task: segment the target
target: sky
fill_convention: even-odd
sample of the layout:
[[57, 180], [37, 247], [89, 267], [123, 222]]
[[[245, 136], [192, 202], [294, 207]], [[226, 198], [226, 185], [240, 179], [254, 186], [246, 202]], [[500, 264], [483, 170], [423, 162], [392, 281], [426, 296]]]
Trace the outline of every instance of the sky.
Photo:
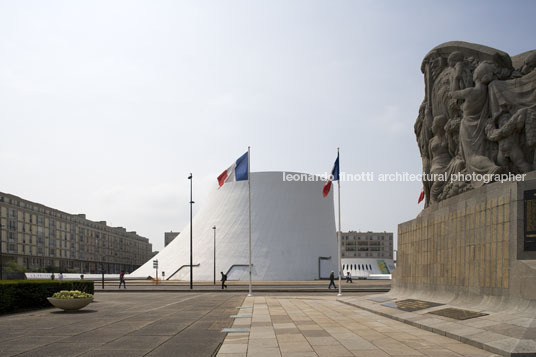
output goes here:
[[165, 231], [179, 231], [189, 222], [189, 172], [194, 173], [194, 214], [217, 183], [216, 177], [251, 146], [251, 170], [321, 173], [331, 170], [339, 146], [341, 171], [352, 175], [367, 171], [375, 175], [374, 182], [341, 182], [342, 230], [397, 232], [398, 224], [415, 218], [424, 206], [417, 204], [421, 182], [378, 182], [380, 173], [421, 173], [421, 162], [412, 128], [424, 95], [424, 80], [420, 68], [422, 59], [431, 48], [448, 41], [459, 40], [490, 46], [514, 55], [536, 48], [535, 1], [324, 1], [40, 1], [0, 1], [0, 190], [70, 213], [85, 213], [88, 219], [124, 227], [150, 239], [154, 250], [162, 250]]

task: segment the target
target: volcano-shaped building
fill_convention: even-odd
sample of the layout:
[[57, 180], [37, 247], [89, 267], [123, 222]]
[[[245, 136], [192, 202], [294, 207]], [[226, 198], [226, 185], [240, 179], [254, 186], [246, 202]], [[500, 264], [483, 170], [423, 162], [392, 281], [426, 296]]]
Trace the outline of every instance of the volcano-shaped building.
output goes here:
[[[323, 180], [318, 176], [278, 172], [251, 172], [252, 252], [252, 279], [268, 281], [279, 280], [311, 280], [327, 277], [331, 270], [336, 270], [337, 262], [337, 243], [332, 192], [324, 199], [322, 195]], [[248, 280], [248, 181], [228, 182], [217, 190], [217, 183], [193, 219], [193, 271], [194, 281], [212, 281], [214, 277], [214, 233], [213, 226], [216, 226], [216, 279], [219, 280], [221, 271], [227, 273], [229, 280]], [[165, 271], [165, 279], [176, 280], [189, 280], [190, 272], [190, 224], [181, 230], [182, 233], [158, 254], [130, 275], [137, 277], [156, 276], [152, 261], [157, 258], [159, 275]]]

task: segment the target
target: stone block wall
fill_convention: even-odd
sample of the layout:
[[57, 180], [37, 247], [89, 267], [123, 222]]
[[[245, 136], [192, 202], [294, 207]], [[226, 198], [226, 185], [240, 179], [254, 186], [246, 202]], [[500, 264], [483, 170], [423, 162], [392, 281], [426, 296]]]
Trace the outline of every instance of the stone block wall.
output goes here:
[[393, 287], [413, 290], [444, 291], [474, 295], [511, 296], [526, 298], [535, 294], [523, 290], [529, 289], [528, 285], [520, 283], [521, 278], [526, 279], [532, 277], [536, 280], [536, 270], [531, 269], [535, 252], [523, 252], [523, 206], [523, 191], [536, 188], [536, 176], [525, 181], [521, 183], [493, 183], [446, 200], [425, 209], [416, 219], [400, 224], [398, 228], [398, 252], [397, 267], [394, 274]]

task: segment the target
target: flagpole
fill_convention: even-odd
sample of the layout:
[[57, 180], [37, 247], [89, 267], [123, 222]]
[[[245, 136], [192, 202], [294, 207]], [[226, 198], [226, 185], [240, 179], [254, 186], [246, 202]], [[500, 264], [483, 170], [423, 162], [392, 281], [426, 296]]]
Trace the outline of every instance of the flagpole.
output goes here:
[[339, 166], [339, 179], [337, 180], [338, 184], [338, 232], [337, 236], [338, 244], [338, 259], [339, 281], [339, 291], [338, 296], [342, 296], [342, 281], [341, 277], [342, 271], [341, 266], [342, 268], [341, 261], [341, 212], [340, 195], [341, 197], [340, 188], [340, 179], [341, 181], [340, 172], [340, 165], [339, 148], [337, 148], [337, 154], [338, 152], [337, 158]]
[[251, 185], [250, 162], [250, 148], [248, 145], [248, 204], [249, 226], [249, 291], [248, 295], [249, 297], [253, 296], [252, 293], [252, 272], [251, 257], [252, 253], [251, 244]]

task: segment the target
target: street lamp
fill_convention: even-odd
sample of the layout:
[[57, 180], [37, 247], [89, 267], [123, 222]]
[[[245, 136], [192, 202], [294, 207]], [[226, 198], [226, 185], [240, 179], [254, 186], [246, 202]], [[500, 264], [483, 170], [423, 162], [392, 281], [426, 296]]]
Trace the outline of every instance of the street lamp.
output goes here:
[[103, 291], [105, 287], [104, 284], [105, 277], [104, 276], [104, 260], [103, 251], [99, 245], [99, 243], [102, 245], [103, 240], [102, 240], [98, 238], [96, 240], [96, 248], [95, 255], [99, 254], [100, 258], [101, 278], [101, 286]]
[[193, 189], [193, 176], [191, 172], [188, 177], [190, 181], [190, 288], [192, 291], [193, 287], [193, 250], [192, 246], [193, 230], [193, 220], [192, 216], [193, 210], [193, 205], [194, 203], [192, 195]]
[[213, 244], [214, 248], [214, 285], [216, 285], [216, 227], [215, 224], [212, 228], [214, 231], [214, 240]]
[[0, 222], [0, 280], [4, 279], [3, 278], [3, 270], [2, 249], [2, 228], [4, 227]]

